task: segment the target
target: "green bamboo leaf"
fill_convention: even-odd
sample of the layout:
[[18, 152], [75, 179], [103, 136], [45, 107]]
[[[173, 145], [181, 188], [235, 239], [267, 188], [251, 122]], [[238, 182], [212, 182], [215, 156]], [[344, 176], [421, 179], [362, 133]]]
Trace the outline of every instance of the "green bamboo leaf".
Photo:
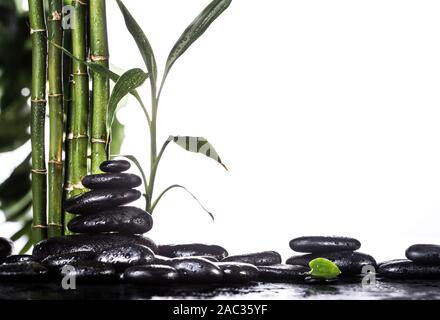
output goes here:
[[327, 259], [323, 258], [316, 258], [309, 262], [309, 266], [311, 269], [310, 273], [312, 276], [317, 277], [329, 279], [336, 278], [339, 274], [340, 276], [341, 272], [338, 266], [331, 261]]
[[31, 235], [29, 235], [28, 240], [24, 246], [20, 251], [19, 254], [24, 254], [28, 252], [31, 248], [33, 244], [32, 238]]
[[23, 236], [30, 235], [31, 233], [32, 218], [25, 221], [25, 222], [16, 233], [12, 235], [10, 239], [15, 242]]
[[148, 77], [148, 74], [138, 68], [133, 69], [129, 70], [122, 75], [116, 83], [111, 94], [108, 105], [108, 109], [106, 122], [108, 130], [110, 131], [111, 127], [118, 104], [122, 98], [123, 98], [132, 91], [142, 85]]
[[151, 46], [145, 34], [136, 21], [125, 6], [120, 0], [116, 0], [122, 13], [125, 21], [126, 26], [128, 30], [134, 39], [138, 47], [146, 66], [148, 71], [150, 74], [152, 82], [156, 84], [157, 72], [157, 66], [153, 51]]
[[114, 154], [119, 154], [121, 149], [121, 147], [125, 137], [125, 126], [119, 121], [117, 117], [115, 117], [112, 126], [111, 132], [112, 132], [110, 144], [110, 152]]
[[[142, 196], [147, 197], [147, 192], [148, 182], [147, 177], [140, 163], [136, 157], [132, 155], [112, 155], [111, 158], [121, 157], [125, 158], [133, 162], [136, 166], [140, 172], [144, 184], [145, 190], [145, 194]], [[147, 199], [147, 205], [146, 205], [148, 208], [149, 200], [150, 199]]]
[[172, 49], [167, 60], [164, 76], [164, 80], [166, 78], [171, 68], [179, 57], [205, 32], [208, 28], [229, 6], [232, 0], [214, 0], [206, 7], [186, 29], [176, 43]]
[[216, 161], [221, 165], [227, 170], [228, 170], [226, 166], [222, 163], [221, 159], [212, 145], [208, 141], [208, 140], [202, 137], [184, 136], [169, 136], [168, 140], [172, 141], [184, 149], [190, 152], [199, 153], [211, 158]]
[[207, 213], [208, 213], [213, 221], [215, 220], [214, 216], [211, 212], [206, 209], [194, 194], [190, 192], [187, 188], [181, 185], [176, 184], [170, 186], [163, 191], [162, 191], [158, 197], [154, 202], [151, 208], [151, 214], [153, 213], [155, 208], [164, 195], [169, 191], [176, 188], [180, 188], [187, 192], [190, 196], [194, 198], [202, 209]]

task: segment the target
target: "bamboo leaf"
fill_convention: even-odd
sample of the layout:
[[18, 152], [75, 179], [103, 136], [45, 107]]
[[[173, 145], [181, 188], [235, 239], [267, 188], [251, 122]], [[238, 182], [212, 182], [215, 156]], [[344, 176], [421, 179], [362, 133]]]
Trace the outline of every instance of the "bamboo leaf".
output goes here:
[[209, 214], [212, 220], [214, 221], [215, 219], [213, 214], [205, 208], [195, 195], [192, 193], [185, 187], [181, 185], [176, 184], [170, 186], [163, 191], [161, 193], [158, 197], [154, 202], [151, 208], [151, 213], [153, 213], [155, 208], [164, 195], [169, 191], [176, 188], [180, 188], [187, 192], [189, 195], [193, 197], [204, 211]]
[[125, 21], [126, 26], [128, 30], [134, 39], [138, 47], [146, 66], [149, 73], [150, 73], [152, 82], [156, 84], [157, 72], [157, 66], [153, 51], [151, 46], [145, 34], [136, 21], [125, 6], [120, 0], [116, 0], [122, 13]]
[[16, 241], [22, 237], [23, 236], [32, 234], [31, 233], [31, 231], [32, 219], [28, 219], [15, 234], [12, 235], [10, 239], [15, 242]]
[[211, 158], [216, 161], [221, 165], [227, 170], [228, 170], [226, 166], [222, 163], [221, 159], [212, 145], [206, 139], [202, 137], [184, 136], [170, 136], [167, 140], [171, 140], [178, 145], [184, 149], [190, 152], [199, 153]]
[[31, 236], [29, 236], [28, 240], [24, 246], [20, 251], [19, 254], [23, 254], [27, 253], [30, 249], [32, 247], [33, 243]]
[[125, 126], [119, 121], [117, 117], [115, 117], [113, 122], [111, 131], [112, 133], [110, 144], [110, 151], [115, 154], [119, 154], [121, 149], [122, 144], [125, 137]]
[[205, 32], [208, 28], [229, 6], [232, 0], [214, 0], [206, 7], [186, 29], [176, 43], [172, 49], [167, 60], [164, 76], [164, 80], [166, 78], [171, 68], [179, 57]]
[[114, 87], [109, 100], [108, 107], [107, 117], [106, 122], [108, 130], [110, 131], [111, 127], [118, 104], [122, 98], [123, 98], [132, 91], [142, 85], [148, 77], [148, 74], [144, 72], [138, 68], [134, 68], [126, 72], [119, 78]]

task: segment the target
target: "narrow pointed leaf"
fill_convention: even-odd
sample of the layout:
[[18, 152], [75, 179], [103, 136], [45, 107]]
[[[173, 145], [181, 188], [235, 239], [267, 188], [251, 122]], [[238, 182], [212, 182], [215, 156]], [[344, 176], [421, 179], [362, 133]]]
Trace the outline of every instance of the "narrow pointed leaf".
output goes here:
[[119, 78], [114, 87], [111, 95], [109, 101], [108, 105], [107, 120], [106, 118], [107, 127], [110, 131], [111, 126], [118, 104], [121, 100], [123, 98], [132, 91], [142, 85], [148, 77], [148, 74], [138, 68], [136, 68], [127, 71]]
[[170, 186], [163, 191], [162, 191], [158, 197], [154, 202], [151, 208], [151, 213], [153, 213], [155, 208], [164, 195], [169, 191], [176, 188], [180, 188], [187, 192], [190, 196], [194, 198], [203, 210], [210, 215], [211, 219], [214, 221], [215, 219], [213, 214], [205, 208], [202, 204], [193, 193], [192, 193], [185, 187], [181, 185], [176, 184]]
[[169, 55], [166, 65], [164, 77], [165, 78], [176, 61], [208, 28], [229, 6], [232, 0], [214, 0], [206, 7], [186, 29], [176, 43], [172, 49]]
[[[113, 155], [112, 158], [121, 157], [125, 158], [133, 162], [136, 166], [140, 172], [144, 184], [145, 192], [144, 197], [146, 197], [147, 193], [148, 182], [147, 177], [145, 173], [142, 168], [141, 164], [140, 163], [136, 157], [132, 155]], [[148, 205], [150, 203], [147, 203], [147, 207]], [[149, 201], [149, 199], [146, 200]]]
[[125, 21], [126, 26], [128, 30], [134, 39], [138, 47], [147, 68], [147, 69], [151, 76], [151, 79], [155, 84], [157, 76], [157, 67], [156, 62], [152, 48], [145, 34], [131, 14], [125, 6], [120, 0], [116, 0], [122, 13]]
[[20, 251], [19, 254], [24, 254], [28, 252], [31, 248], [33, 244], [32, 238], [29, 236], [28, 240], [24, 246]]
[[221, 165], [227, 170], [228, 170], [226, 166], [222, 163], [221, 159], [212, 145], [206, 139], [202, 137], [182, 136], [170, 136], [169, 139], [184, 149], [190, 152], [199, 153], [211, 158], [216, 161]]
[[16, 233], [12, 235], [10, 239], [13, 241], [17, 241], [19, 239], [23, 236], [27, 235], [28, 237], [31, 233], [31, 231], [32, 219], [28, 219], [28, 220], [24, 222], [24, 223], [21, 227]]

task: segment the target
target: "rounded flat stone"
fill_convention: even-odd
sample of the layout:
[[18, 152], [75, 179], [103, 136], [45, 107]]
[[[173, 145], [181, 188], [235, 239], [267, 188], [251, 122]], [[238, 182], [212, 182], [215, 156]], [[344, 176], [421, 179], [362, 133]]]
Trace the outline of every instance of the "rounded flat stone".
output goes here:
[[41, 263], [46, 267], [50, 269], [54, 269], [58, 270], [61, 267], [75, 263], [92, 260], [96, 257], [96, 253], [91, 251], [82, 251], [78, 252], [70, 252], [54, 255], [49, 256], [44, 259]]
[[256, 266], [267, 265], [273, 265], [281, 263], [281, 257], [279, 253], [275, 251], [265, 251], [261, 252], [239, 255], [229, 256], [223, 259], [222, 262], [237, 262], [248, 263]]
[[296, 238], [290, 241], [289, 245], [294, 251], [308, 253], [323, 253], [339, 251], [355, 251], [361, 247], [361, 243], [357, 240], [353, 238], [343, 237], [337, 237], [333, 236], [329, 237], [321, 236], [308, 236]]
[[22, 262], [4, 264], [0, 265], [0, 280], [3, 281], [38, 281], [47, 279], [48, 275], [48, 270], [38, 262], [30, 261]]
[[166, 257], [156, 254], [152, 263], [150, 264], [161, 265], [169, 265], [171, 263], [172, 259], [173, 258]]
[[323, 284], [332, 284], [338, 282], [338, 278], [335, 278], [329, 279], [318, 277], [308, 276], [303, 280], [308, 284], [318, 284], [316, 285]]
[[308, 254], [304, 255], [294, 256], [290, 258], [286, 262], [286, 264], [296, 265], [300, 265], [308, 267], [309, 262], [314, 259], [320, 257], [325, 258], [331, 261], [337, 265], [342, 272], [342, 276], [347, 275], [357, 275], [362, 273], [362, 268], [365, 266], [373, 266], [375, 269], [377, 265], [376, 262], [372, 256], [358, 252], [346, 251], [342, 251], [338, 252], [334, 252], [319, 254]]
[[416, 244], [409, 247], [406, 251], [406, 257], [410, 260], [420, 264], [436, 265], [440, 265], [440, 246], [433, 244]]
[[386, 263], [382, 263], [378, 269], [379, 275], [390, 279], [413, 280], [420, 280], [427, 279], [436, 280], [440, 279], [440, 265], [421, 265], [409, 260], [404, 261], [400, 260], [398, 261], [394, 260]]
[[223, 275], [223, 273], [219, 267], [214, 264], [214, 263], [202, 258], [188, 258], [182, 257], [180, 258], [173, 258], [170, 264], [170, 266], [176, 269], [179, 274], [179, 281], [193, 283], [212, 283], [221, 282]]
[[145, 246], [134, 244], [130, 245], [123, 245], [108, 249], [97, 255], [96, 260], [99, 262], [112, 265], [117, 270], [122, 270], [128, 267], [139, 265], [148, 264], [152, 263], [154, 259], [154, 255], [153, 251], [149, 248]]
[[115, 173], [123, 172], [128, 170], [131, 166], [130, 162], [129, 162], [125, 160], [107, 160], [109, 161], [105, 161], [100, 164], [100, 170], [104, 172]]
[[277, 264], [278, 265], [264, 266], [258, 266], [259, 274], [259, 280], [265, 282], [289, 282], [304, 281], [304, 279], [308, 274], [310, 268], [303, 266], [299, 265]]
[[93, 190], [71, 198], [65, 201], [64, 205], [64, 209], [70, 213], [75, 214], [89, 214], [94, 213], [130, 203], [140, 198], [142, 193], [138, 190], [130, 189], [112, 189], [110, 190]]
[[116, 272], [114, 268], [110, 265], [102, 263], [95, 261], [83, 261], [69, 264], [69, 266], [64, 266], [60, 271], [60, 276], [64, 277], [68, 276], [75, 277], [77, 281], [84, 282], [101, 282], [115, 280], [117, 279]]
[[211, 245], [196, 243], [190, 244], [179, 244], [163, 245], [159, 245], [158, 250], [159, 255], [172, 258], [181, 257], [206, 256], [211, 256], [219, 260], [224, 258], [229, 254], [223, 247], [216, 245]]
[[83, 186], [90, 189], [123, 189], [136, 188], [142, 184], [141, 178], [136, 175], [128, 173], [107, 173], [103, 174], [97, 174], [85, 176], [82, 180]]
[[13, 247], [13, 243], [10, 240], [0, 237], [0, 263], [1, 263], [10, 255], [11, 255]]
[[22, 262], [35, 261], [35, 259], [30, 255], [9, 255], [4, 261], [4, 263], [12, 264], [13, 263], [18, 263]]
[[153, 220], [151, 215], [145, 211], [135, 207], [123, 206], [110, 209], [98, 213], [94, 213], [86, 215], [81, 215], [74, 218], [68, 223], [69, 230], [76, 233], [96, 233], [115, 232], [127, 234], [142, 234], [148, 232], [153, 227]]
[[126, 269], [124, 273], [124, 280], [132, 283], [147, 284], [168, 284], [176, 282], [179, 276], [177, 270], [167, 265], [162, 265], [153, 264], [149, 265], [137, 266], [131, 267]]
[[83, 251], [90, 251], [96, 253], [100, 253], [105, 250], [118, 246], [136, 244], [149, 247], [153, 252], [157, 252], [157, 245], [149, 238], [137, 235], [111, 234], [80, 234], [78, 235], [72, 235], [60, 237], [49, 238], [40, 242], [34, 247], [32, 256], [38, 261], [41, 261], [48, 256]]
[[245, 283], [257, 280], [259, 272], [256, 266], [247, 263], [233, 262], [220, 262], [215, 264], [222, 270], [223, 274], [223, 282], [230, 283]]

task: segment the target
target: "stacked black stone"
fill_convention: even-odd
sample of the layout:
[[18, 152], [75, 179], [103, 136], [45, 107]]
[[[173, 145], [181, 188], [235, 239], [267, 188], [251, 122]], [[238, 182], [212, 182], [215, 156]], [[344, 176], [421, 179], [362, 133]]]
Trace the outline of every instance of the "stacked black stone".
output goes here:
[[436, 280], [440, 279], [440, 246], [433, 244], [416, 244], [409, 247], [406, 251], [406, 255], [407, 259], [399, 259], [382, 262], [378, 268], [380, 276], [392, 279], [412, 279], [416, 280], [429, 279]]
[[361, 247], [361, 243], [357, 240], [353, 238], [343, 237], [309, 236], [292, 239], [289, 244], [292, 250], [303, 253], [308, 253], [301, 255], [296, 255], [289, 258], [286, 263], [290, 265], [304, 266], [308, 266], [309, 262], [314, 259], [319, 257], [328, 259], [337, 265], [342, 272], [341, 276], [351, 276], [373, 271], [369, 268], [363, 268], [366, 266], [371, 266], [375, 271], [376, 265], [376, 261], [372, 256], [355, 251]]

